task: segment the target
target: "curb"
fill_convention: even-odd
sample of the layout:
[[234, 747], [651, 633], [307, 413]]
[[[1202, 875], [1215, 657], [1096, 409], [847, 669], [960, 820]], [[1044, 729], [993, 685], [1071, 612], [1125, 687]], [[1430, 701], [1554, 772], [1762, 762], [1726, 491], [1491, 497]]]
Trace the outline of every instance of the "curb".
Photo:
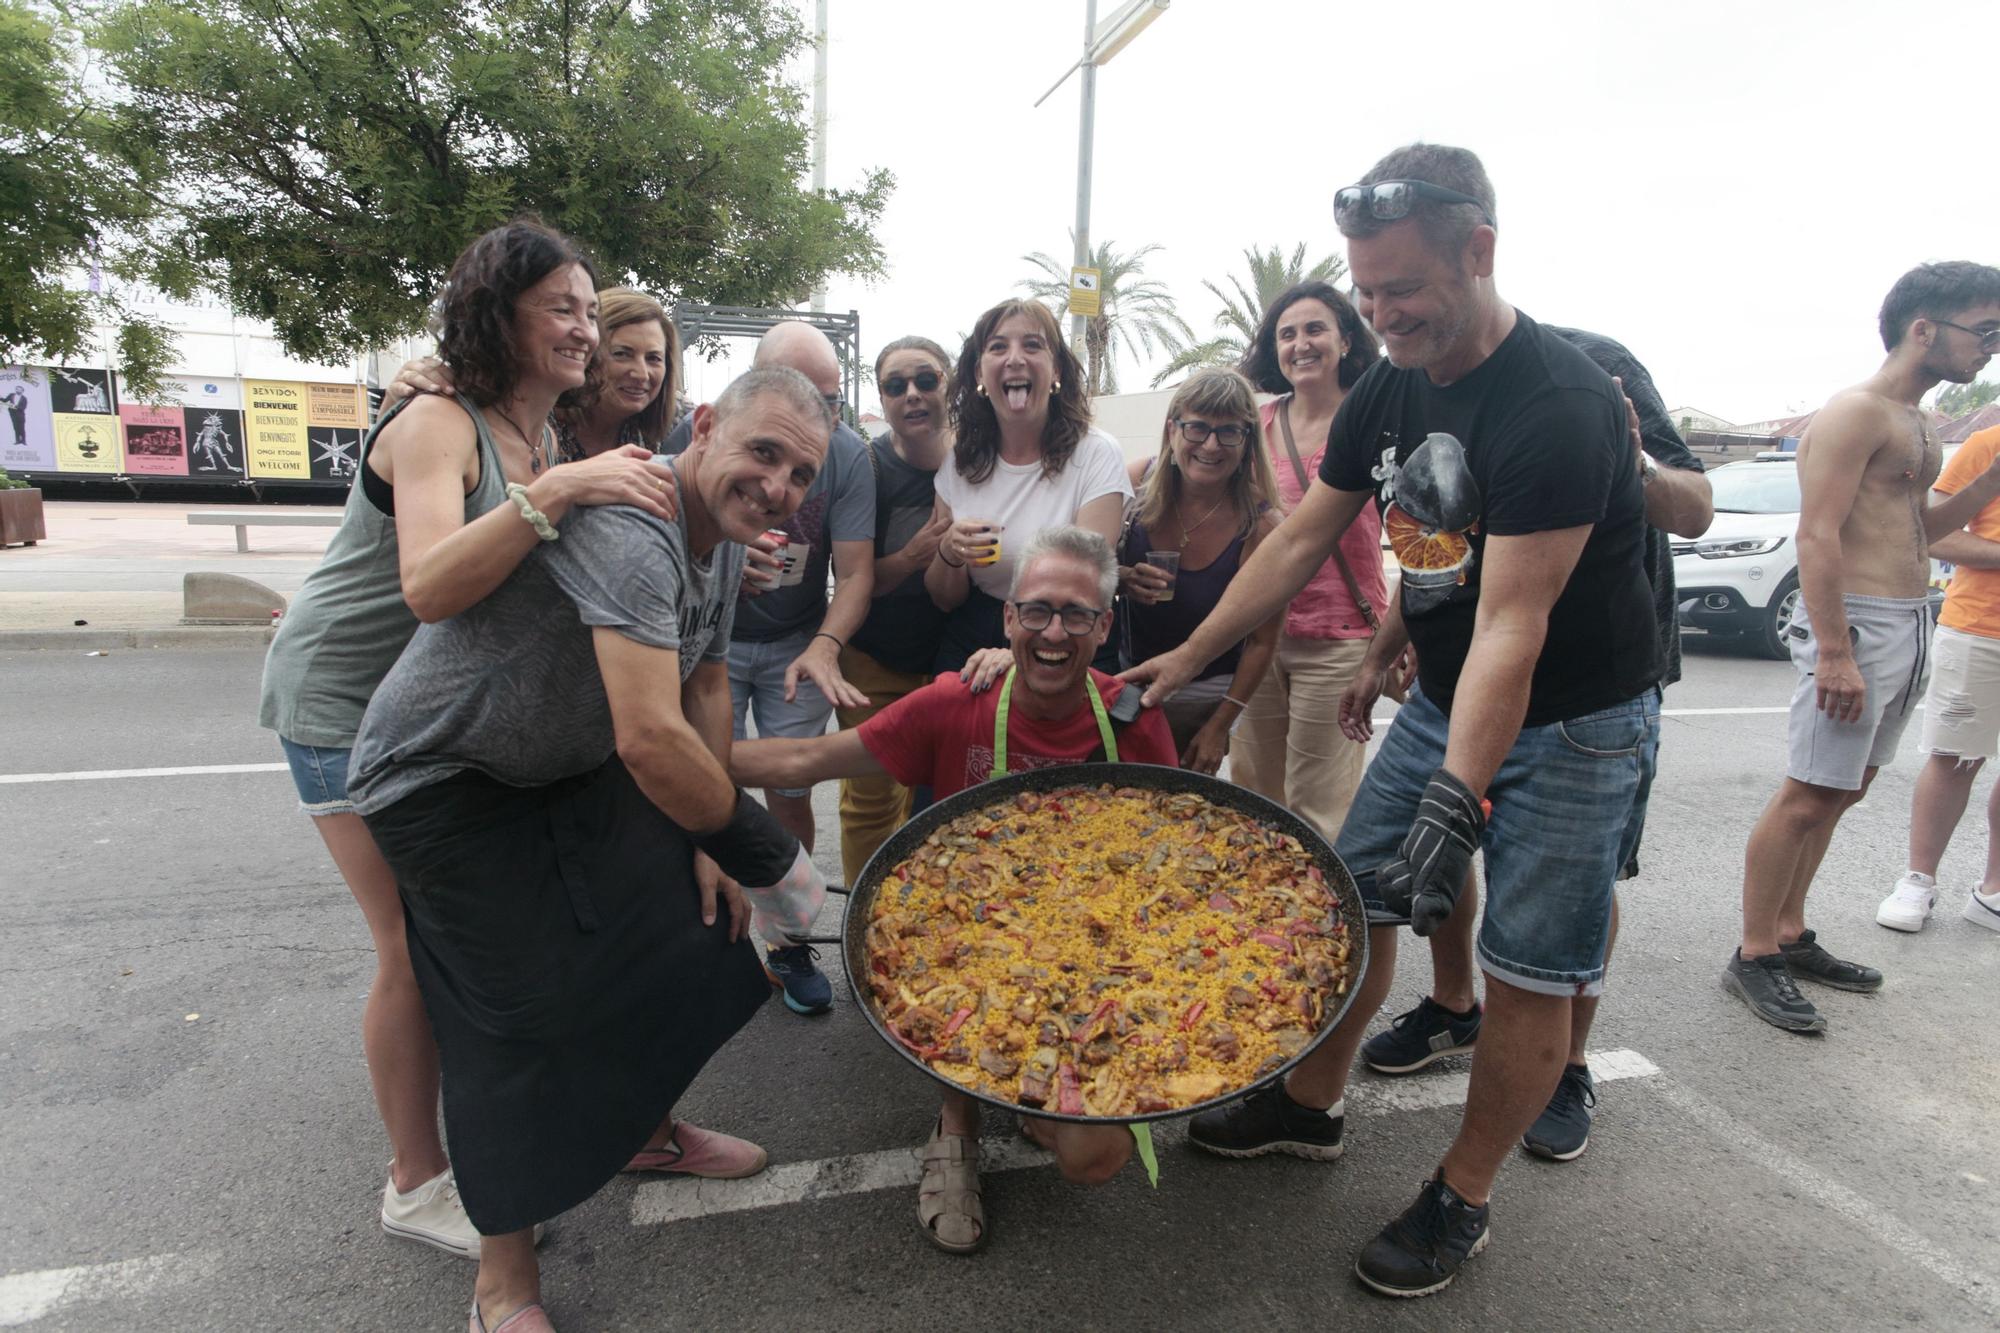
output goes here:
[[121, 630], [91, 628], [0, 631], [0, 651], [74, 650], [79, 651], [107, 651], [123, 649], [166, 648], [235, 647], [270, 644], [275, 631], [266, 625], [239, 626], [178, 626]]

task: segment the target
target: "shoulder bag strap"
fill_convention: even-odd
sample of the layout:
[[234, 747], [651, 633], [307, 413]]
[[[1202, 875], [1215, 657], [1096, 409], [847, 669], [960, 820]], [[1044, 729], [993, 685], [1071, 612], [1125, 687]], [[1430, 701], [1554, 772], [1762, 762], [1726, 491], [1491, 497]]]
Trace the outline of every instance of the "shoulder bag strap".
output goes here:
[[[1380, 630], [1380, 619], [1370, 601], [1360, 589], [1353, 572], [1340, 548], [1337, 544], [1331, 556], [1349, 595], [1371, 630]], [[1278, 400], [1277, 414], [1287, 452], [1302, 492], [1310, 488], [1301, 456], [1297, 449], [1289, 412], [1291, 397], [1288, 395]]]

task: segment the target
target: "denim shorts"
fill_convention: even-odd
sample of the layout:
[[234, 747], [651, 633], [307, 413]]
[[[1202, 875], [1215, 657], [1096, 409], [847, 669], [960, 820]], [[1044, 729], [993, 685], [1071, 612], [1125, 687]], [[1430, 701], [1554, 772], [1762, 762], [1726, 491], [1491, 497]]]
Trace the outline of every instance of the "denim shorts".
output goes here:
[[[1614, 883], [1638, 841], [1658, 745], [1660, 693], [1649, 689], [1646, 694], [1610, 708], [1549, 725], [1523, 729], [1486, 792], [1493, 810], [1482, 839], [1487, 888], [1486, 908], [1477, 943], [1480, 964], [1490, 975], [1527, 991], [1589, 997], [1602, 989]], [[1426, 786], [1445, 758], [1449, 719], [1418, 690], [1398, 712], [1365, 776], [1336, 845], [1377, 925], [1396, 919], [1377, 916], [1375, 870], [1398, 853]]]
[[299, 796], [301, 811], [313, 817], [354, 813], [354, 807], [347, 795], [347, 777], [352, 748], [308, 746], [280, 737], [280, 742]]
[[[809, 630], [779, 640], [760, 642], [731, 640], [726, 654], [734, 717], [733, 736], [738, 742], [749, 738], [748, 721], [753, 710], [757, 736], [772, 738], [815, 737], [826, 733], [834, 708], [811, 679], [800, 676], [792, 703], [785, 702], [784, 677], [787, 669], [812, 641], [813, 632]], [[802, 797], [808, 789], [773, 789], [781, 796]]]

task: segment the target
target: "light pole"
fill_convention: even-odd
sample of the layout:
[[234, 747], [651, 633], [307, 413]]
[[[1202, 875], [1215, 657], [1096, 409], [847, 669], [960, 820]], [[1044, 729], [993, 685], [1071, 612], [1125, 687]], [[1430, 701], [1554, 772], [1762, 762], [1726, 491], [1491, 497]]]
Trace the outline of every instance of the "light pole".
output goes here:
[[[1038, 108], [1077, 68], [1082, 70], [1073, 268], [1087, 269], [1091, 257], [1089, 227], [1094, 128], [1095, 75], [1097, 67], [1108, 62], [1171, 5], [1169, 0], [1128, 0], [1101, 26], [1096, 22], [1097, 0], [1086, 0], [1085, 42], [1082, 55], [1034, 105]], [[1073, 313], [1071, 340], [1079, 349], [1084, 345], [1086, 316]]]

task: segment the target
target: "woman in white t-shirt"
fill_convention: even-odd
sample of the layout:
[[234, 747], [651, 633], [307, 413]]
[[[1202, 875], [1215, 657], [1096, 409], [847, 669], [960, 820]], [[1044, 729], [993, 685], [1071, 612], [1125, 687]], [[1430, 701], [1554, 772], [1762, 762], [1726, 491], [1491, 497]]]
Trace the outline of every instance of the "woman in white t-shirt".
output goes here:
[[1005, 644], [1001, 607], [1013, 577], [1015, 555], [1042, 528], [1073, 523], [1116, 543], [1125, 501], [1133, 494], [1119, 445], [1111, 436], [1091, 428], [1081, 366], [1064, 342], [1054, 315], [1037, 300], [1007, 300], [982, 314], [957, 363], [951, 416], [956, 441], [951, 463], [935, 479], [940, 514], [951, 523], [925, 575], [925, 588], [948, 616], [935, 670], [956, 671], [974, 650]]

